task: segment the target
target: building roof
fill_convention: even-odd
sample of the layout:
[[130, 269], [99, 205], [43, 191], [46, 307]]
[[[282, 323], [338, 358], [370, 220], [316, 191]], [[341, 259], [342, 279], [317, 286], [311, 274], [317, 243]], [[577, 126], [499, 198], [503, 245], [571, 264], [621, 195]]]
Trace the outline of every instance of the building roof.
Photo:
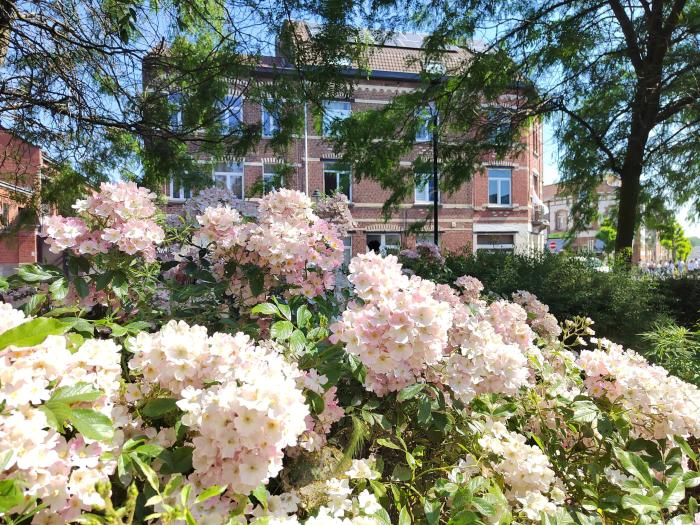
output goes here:
[[[356, 69], [367, 68], [370, 72], [377, 71], [418, 74], [433, 67], [444, 67], [445, 74], [461, 68], [470, 55], [466, 50], [455, 46], [450, 46], [442, 52], [439, 65], [432, 60], [427, 60], [426, 54], [423, 50], [426, 34], [418, 33], [403, 33], [381, 34], [377, 32], [367, 31], [363, 44], [368, 44], [362, 65], [355, 60], [347, 66]], [[315, 23], [299, 21], [294, 23], [295, 29], [301, 41], [307, 41], [312, 39], [319, 33], [321, 26]]]
[[[567, 196], [565, 193], [561, 193], [563, 190], [561, 183], [555, 183], [553, 184], [543, 185], [543, 201], [547, 202], [559, 197], [563, 198]], [[597, 188], [597, 193], [600, 195], [608, 195], [616, 192], [618, 187], [614, 182], [611, 184], [607, 181], [600, 184]]]

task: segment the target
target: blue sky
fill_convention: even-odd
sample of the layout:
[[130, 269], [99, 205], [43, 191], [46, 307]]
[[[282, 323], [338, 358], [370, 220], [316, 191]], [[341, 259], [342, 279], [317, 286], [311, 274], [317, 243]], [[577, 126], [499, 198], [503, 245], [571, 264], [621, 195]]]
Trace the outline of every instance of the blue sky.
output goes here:
[[[544, 169], [543, 180], [545, 184], [557, 182], [559, 175], [557, 166], [559, 153], [558, 143], [553, 135], [553, 127], [551, 122], [545, 122], [544, 129], [543, 145], [545, 154], [544, 161]], [[688, 217], [687, 208], [683, 208], [677, 212], [677, 219], [683, 226], [687, 236], [700, 236], [700, 224], [691, 221]]]

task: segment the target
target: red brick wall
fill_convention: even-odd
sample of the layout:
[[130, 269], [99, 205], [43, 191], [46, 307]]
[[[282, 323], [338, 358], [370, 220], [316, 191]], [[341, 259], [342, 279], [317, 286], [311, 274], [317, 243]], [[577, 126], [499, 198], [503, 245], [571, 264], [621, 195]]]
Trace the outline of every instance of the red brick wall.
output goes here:
[[[441, 246], [449, 250], [461, 250], [472, 247], [474, 223], [518, 223], [522, 230], [531, 220], [531, 189], [535, 171], [539, 176], [537, 192], [541, 195], [542, 173], [542, 127], [538, 123], [523, 133], [521, 150], [506, 159], [498, 160], [491, 156], [484, 159], [484, 166], [493, 165], [513, 167], [512, 185], [513, 207], [488, 207], [488, 181], [485, 169], [474, 174], [473, 179], [452, 195], [442, 195], [439, 213], [439, 225]], [[413, 223], [424, 219], [430, 212], [430, 206], [415, 205], [412, 196], [386, 224], [382, 216], [381, 207], [391, 192], [382, 189], [376, 181], [364, 179], [360, 182], [353, 180], [351, 211], [357, 223], [357, 230], [352, 234], [354, 254], [366, 250], [365, 231], [391, 231], [404, 230]], [[325, 161], [331, 161], [336, 157], [331, 148], [319, 135], [317, 113], [309, 107], [307, 114], [308, 144], [308, 194], [324, 191], [323, 170]], [[396, 94], [416, 87], [412, 82], [369, 79], [363, 79], [358, 82], [351, 105], [353, 112], [382, 107], [372, 101], [383, 102], [391, 100]], [[262, 139], [257, 149], [245, 157], [244, 180], [246, 196], [250, 196], [252, 188], [262, 177], [262, 163], [273, 161], [275, 156], [268, 146], [268, 140]], [[296, 167], [294, 176], [285, 182], [289, 188], [305, 191], [304, 140], [302, 135], [289, 148], [283, 159]], [[260, 124], [261, 110], [258, 104], [244, 101], [244, 122], [252, 124]], [[420, 143], [406, 161], [410, 161], [418, 154], [431, 154], [431, 144]], [[414, 240], [404, 235], [403, 244], [410, 247]], [[533, 152], [538, 145], [540, 154]], [[426, 229], [433, 230], [429, 222]]]

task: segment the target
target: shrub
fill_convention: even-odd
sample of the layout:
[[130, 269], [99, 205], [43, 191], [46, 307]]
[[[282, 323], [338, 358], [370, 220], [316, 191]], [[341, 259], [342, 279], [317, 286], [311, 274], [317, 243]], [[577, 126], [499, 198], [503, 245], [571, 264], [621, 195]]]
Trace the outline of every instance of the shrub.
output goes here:
[[687, 328], [693, 327], [700, 318], [700, 275], [695, 271], [693, 275], [676, 278], [662, 279], [658, 281], [658, 290], [663, 300], [664, 306], [671, 318], [678, 324]]
[[[314, 215], [304, 195], [277, 192], [263, 198], [259, 222], [246, 222], [226, 206], [203, 211], [197, 226], [175, 233], [181, 248], [208, 236], [210, 241], [182, 263], [196, 295], [168, 297], [178, 289], [164, 285], [162, 301], [183, 303], [176, 310], [127, 308], [130, 288], [143, 283], [126, 283], [120, 301], [94, 310], [40, 306], [43, 316], [32, 317], [0, 302], [0, 515], [6, 523], [164, 524], [259, 525], [449, 525], [486, 523], [564, 525], [694, 523], [700, 518], [693, 490], [700, 485], [696, 440], [700, 435], [700, 390], [606, 339], [596, 338], [589, 319], [575, 318], [558, 325], [547, 306], [527, 291], [487, 300], [477, 279], [459, 275], [453, 286], [406, 273], [395, 257], [371, 253], [352, 258], [345, 296], [331, 289], [341, 249], [333, 226]], [[86, 273], [99, 280], [106, 258], [86, 255]], [[38, 267], [25, 275], [51, 287], [59, 277]], [[205, 326], [170, 318], [187, 308], [202, 320]], [[153, 263], [159, 282], [168, 283], [171, 265]], [[239, 292], [250, 288], [263, 302], [253, 306]], [[313, 286], [304, 286], [304, 278], [319, 279]], [[210, 270], [221, 261], [223, 272]], [[111, 295], [111, 281], [102, 290]]]
[[444, 266], [430, 261], [401, 258], [405, 264], [420, 275], [435, 279], [441, 282], [450, 282], [460, 275], [471, 275], [481, 280], [487, 292], [506, 297], [521, 289], [534, 294], [549, 307], [552, 314], [560, 320], [578, 316], [589, 317], [594, 320], [597, 333], [627, 346], [636, 347], [642, 342], [638, 334], [649, 329], [666, 309], [658, 293], [659, 282], [619, 268], [609, 272], [596, 271], [583, 260], [561, 254], [545, 253], [518, 254], [482, 251], [475, 254], [452, 254], [446, 256]]

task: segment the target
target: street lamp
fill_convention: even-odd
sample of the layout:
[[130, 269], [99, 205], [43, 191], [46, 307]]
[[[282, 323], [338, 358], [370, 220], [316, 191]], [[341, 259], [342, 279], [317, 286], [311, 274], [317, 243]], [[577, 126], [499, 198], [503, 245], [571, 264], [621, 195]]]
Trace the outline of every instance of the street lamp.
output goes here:
[[438, 115], [437, 106], [435, 105], [432, 110], [432, 119], [433, 131], [432, 135], [433, 157], [433, 186], [432, 190], [433, 210], [433, 215], [434, 229], [433, 236], [435, 247], [439, 246], [438, 223]]
[[316, 205], [317, 204], [320, 202], [321, 196], [321, 192], [318, 190], [320, 189], [315, 189], [312, 195], [312, 199]]

